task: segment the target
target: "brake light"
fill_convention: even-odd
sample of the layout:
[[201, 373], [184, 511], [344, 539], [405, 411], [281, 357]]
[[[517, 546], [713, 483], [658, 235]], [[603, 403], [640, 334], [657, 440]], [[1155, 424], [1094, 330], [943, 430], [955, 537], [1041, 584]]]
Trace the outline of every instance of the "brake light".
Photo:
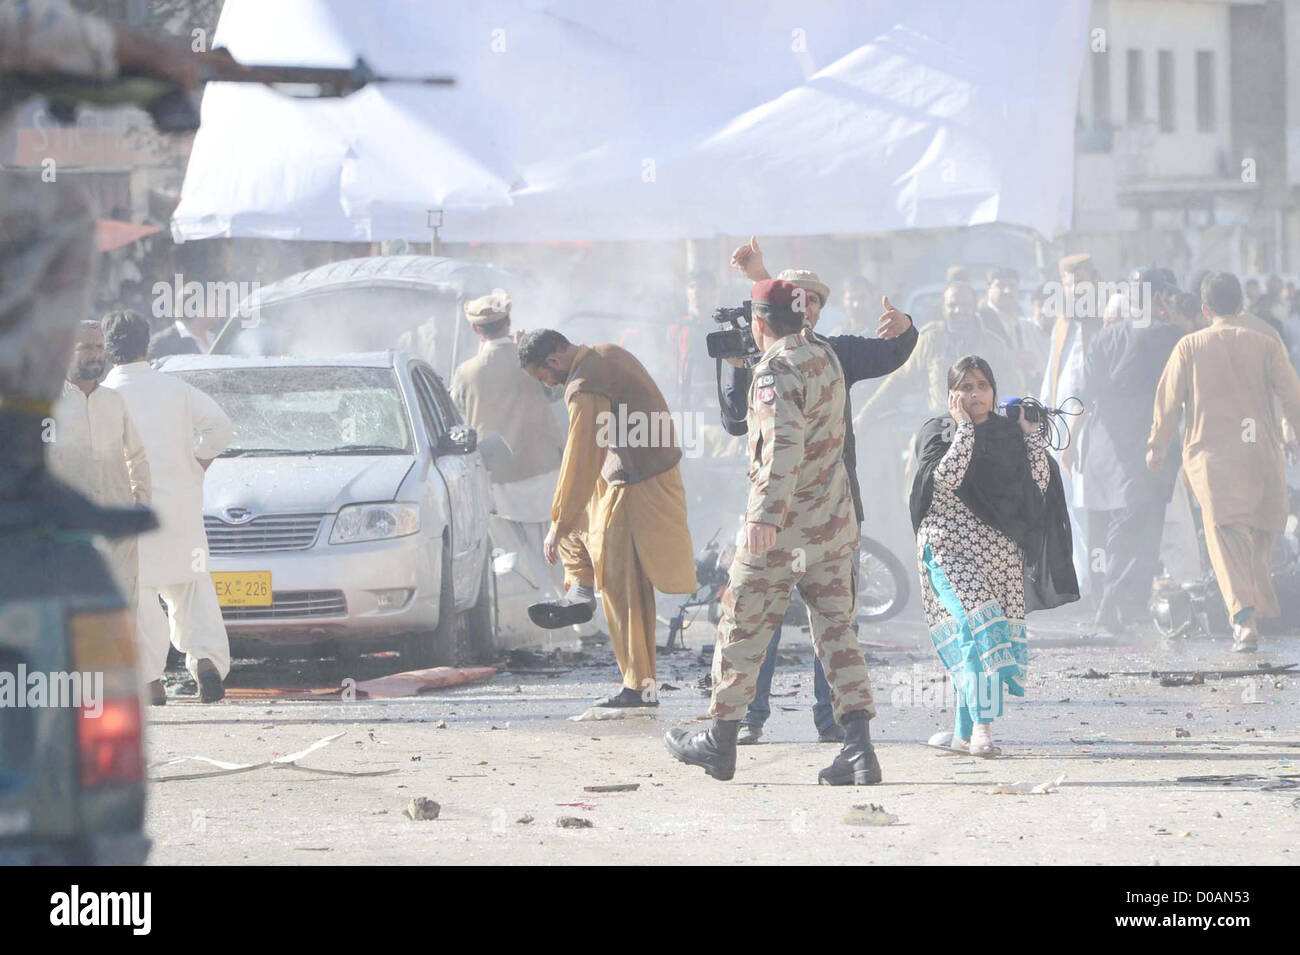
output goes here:
[[141, 782], [144, 774], [142, 719], [135, 661], [133, 618], [124, 609], [73, 614], [68, 621], [74, 664], [84, 674], [102, 674], [102, 701], [84, 701], [79, 717], [77, 733], [80, 758], [80, 781], [83, 788]]
[[104, 701], [99, 716], [92, 716], [88, 707], [83, 706], [78, 723], [78, 738], [80, 757], [80, 778], [83, 789], [115, 784], [141, 782], [143, 777], [143, 757], [140, 702], [138, 696], [122, 697]]

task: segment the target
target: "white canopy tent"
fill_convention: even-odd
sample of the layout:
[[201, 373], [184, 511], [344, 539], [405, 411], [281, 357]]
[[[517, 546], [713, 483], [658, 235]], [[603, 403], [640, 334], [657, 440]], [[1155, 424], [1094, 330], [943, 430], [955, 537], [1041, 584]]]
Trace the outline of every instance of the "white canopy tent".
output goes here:
[[1053, 235], [1070, 227], [1077, 89], [1086, 46], [1089, 0], [881, 0], [809, 4], [787, 0], [668, 0], [647, 4], [576, 0], [417, 2], [413, 0], [227, 0], [215, 39], [243, 61], [348, 66], [360, 54], [378, 73], [451, 73], [457, 87], [373, 86], [341, 101], [297, 101], [262, 88], [213, 83], [208, 90], [173, 229], [178, 240], [236, 236], [323, 240], [428, 239], [429, 210], [443, 211], [443, 240], [520, 242], [682, 238], [754, 232], [771, 235], [851, 233], [1005, 222]]

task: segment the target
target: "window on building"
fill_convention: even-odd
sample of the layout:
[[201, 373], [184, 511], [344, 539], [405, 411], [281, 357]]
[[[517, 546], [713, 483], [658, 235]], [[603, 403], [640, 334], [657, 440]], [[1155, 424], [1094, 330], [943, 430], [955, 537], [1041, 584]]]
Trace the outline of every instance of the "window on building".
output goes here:
[[1175, 93], [1174, 60], [1172, 51], [1162, 49], [1158, 54], [1158, 110], [1159, 128], [1162, 133], [1173, 133], [1175, 129]]
[[1199, 132], [1214, 132], [1217, 123], [1214, 70], [1214, 51], [1196, 51], [1197, 128]]
[[1127, 53], [1126, 62], [1127, 104], [1127, 122], [1132, 123], [1142, 123], [1146, 118], [1145, 89], [1144, 85], [1143, 56], [1142, 51], [1130, 49]]
[[1105, 51], [1091, 55], [1092, 81], [1092, 107], [1093, 125], [1097, 128], [1104, 128], [1109, 126], [1111, 122], [1110, 85], [1110, 65], [1108, 55]]

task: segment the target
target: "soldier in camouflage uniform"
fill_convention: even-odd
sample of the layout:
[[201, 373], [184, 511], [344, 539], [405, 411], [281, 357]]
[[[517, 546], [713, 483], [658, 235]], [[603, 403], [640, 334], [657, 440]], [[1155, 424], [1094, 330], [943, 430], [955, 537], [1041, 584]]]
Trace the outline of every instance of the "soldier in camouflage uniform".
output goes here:
[[753, 373], [748, 414], [750, 489], [744, 534], [733, 561], [714, 654], [712, 728], [695, 734], [679, 727], [666, 733], [666, 746], [681, 761], [701, 766], [716, 779], [733, 778], [739, 721], [755, 692], [755, 682], [774, 628], [784, 616], [792, 588], [797, 587], [807, 606], [814, 645], [829, 680], [836, 719], [845, 729], [845, 743], [833, 764], [818, 775], [824, 785], [879, 783], [881, 772], [869, 738], [868, 720], [875, 714], [867, 668], [852, 627], [856, 609], [855, 549], [858, 531], [843, 458], [845, 385], [842, 369], [830, 345], [802, 326], [801, 289], [786, 280], [757, 282], [752, 289], [754, 338], [764, 353]]

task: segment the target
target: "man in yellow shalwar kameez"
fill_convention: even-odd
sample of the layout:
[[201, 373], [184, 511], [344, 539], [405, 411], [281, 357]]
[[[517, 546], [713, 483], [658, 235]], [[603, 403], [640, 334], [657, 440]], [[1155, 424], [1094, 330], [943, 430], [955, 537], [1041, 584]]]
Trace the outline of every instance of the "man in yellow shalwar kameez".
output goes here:
[[1234, 652], [1256, 651], [1258, 638], [1256, 617], [1277, 617], [1279, 609], [1271, 579], [1270, 557], [1274, 540], [1284, 528], [1288, 512], [1281, 425], [1275, 412], [1275, 400], [1290, 423], [1300, 422], [1300, 381], [1279, 339], [1253, 330], [1241, 311], [1242, 297], [1239, 281], [1229, 273], [1211, 273], [1202, 285], [1203, 311], [1213, 324], [1182, 338], [1168, 360], [1157, 389], [1146, 463], [1153, 470], [1160, 468], [1185, 411], [1182, 466], [1203, 513], [1207, 549], [1234, 628]]
[[540, 381], [552, 386], [564, 384], [569, 427], [544, 553], [552, 565], [564, 555], [571, 600], [584, 582], [586, 549], [594, 582], [601, 592], [611, 641], [623, 679], [623, 690], [598, 704], [604, 706], [644, 706], [657, 704], [655, 591], [686, 595], [698, 589], [679, 462], [682, 455], [676, 429], [660, 390], [640, 362], [628, 351], [612, 344], [574, 346], [561, 333], [546, 329], [525, 334], [518, 345], [521, 367]]

